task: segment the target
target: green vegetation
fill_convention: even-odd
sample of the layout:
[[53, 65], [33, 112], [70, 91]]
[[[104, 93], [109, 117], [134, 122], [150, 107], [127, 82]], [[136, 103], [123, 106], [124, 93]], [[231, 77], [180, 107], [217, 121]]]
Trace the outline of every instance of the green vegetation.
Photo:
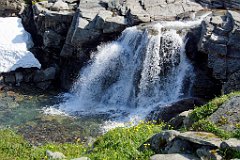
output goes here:
[[[82, 143], [80, 139], [76, 139], [76, 143], [52, 144], [47, 144], [39, 146], [33, 146], [30, 144], [19, 135], [18, 135], [13, 131], [8, 129], [0, 130], [0, 160], [12, 160], [16, 159], [20, 160], [35, 159], [49, 159], [46, 155], [46, 150], [50, 150], [54, 152], [58, 151], [63, 153], [68, 159], [80, 157], [85, 156], [90, 158], [93, 160], [109, 160], [113, 159], [116, 160], [143, 159], [147, 159], [155, 153], [150, 149], [150, 144], [144, 144], [149, 138], [155, 134], [160, 132], [164, 128], [171, 128], [164, 124], [140, 123], [139, 125], [127, 128], [116, 128], [97, 138], [93, 146], [88, 146]], [[233, 132], [229, 132], [219, 128], [218, 126], [219, 124], [214, 124], [207, 119], [210, 115], [216, 111], [220, 105], [227, 101], [230, 98], [237, 95], [240, 95], [240, 92], [235, 92], [228, 95], [221, 96], [220, 98], [216, 98], [211, 101], [207, 104], [201, 107], [197, 107], [190, 115], [194, 122], [190, 129], [198, 131], [202, 131], [211, 132], [222, 138], [226, 139], [231, 137], [240, 138], [240, 124], [236, 124], [236, 130]], [[225, 155], [225, 157], [236, 158], [240, 157], [240, 152], [231, 151], [227, 150], [228, 151], [222, 151], [222, 155]], [[221, 124], [226, 124], [228, 121], [226, 117], [221, 117]], [[138, 149], [142, 144], [146, 149], [142, 151]], [[184, 128], [186, 132], [189, 128]]]
[[225, 150], [221, 150], [221, 153], [225, 159], [239, 159], [240, 157], [240, 152], [238, 151], [233, 150], [229, 149]]
[[192, 126], [192, 129], [196, 131], [204, 131], [213, 133], [218, 136], [222, 138], [227, 139], [231, 137], [234, 137], [234, 134], [221, 129], [217, 126], [211, 122], [207, 120], [203, 119], [201, 121], [200, 119], [197, 123], [196, 121]]
[[227, 95], [224, 95], [220, 97], [218, 97], [214, 99], [207, 104], [200, 107], [198, 107], [191, 113], [190, 118], [195, 122], [199, 121], [199, 120], [207, 118], [209, 116], [215, 112], [218, 108], [218, 107], [224, 103], [232, 97], [235, 96], [240, 95], [240, 92], [234, 92]]
[[[132, 159], [147, 159], [153, 152], [147, 149], [142, 152], [137, 149], [149, 138], [153, 135], [160, 132], [164, 126], [164, 124], [155, 125], [150, 123], [141, 123], [138, 125], [133, 127], [127, 128], [117, 128], [108, 132], [104, 135], [98, 138], [94, 145], [94, 149], [90, 146], [84, 146], [80, 141], [80, 139], [76, 139], [76, 143], [54, 144], [48, 144], [41, 146], [36, 147], [31, 145], [13, 131], [9, 130], [0, 130], [0, 160], [10, 160], [17, 159], [21, 160], [34, 159], [48, 159], [45, 153], [47, 149], [48, 150], [62, 152], [68, 159], [73, 158], [84, 156], [90, 157], [92, 159], [101, 159], [99, 160], [108, 159], [119, 159], [123, 160]], [[150, 147], [147, 143], [145, 147]]]
[[235, 138], [240, 138], [240, 129], [239, 124], [236, 124], [236, 128], [238, 128], [233, 132], [229, 132], [219, 128], [218, 125], [220, 126], [228, 123], [228, 119], [225, 117], [221, 117], [219, 123], [220, 124], [215, 124], [206, 119], [217, 110], [220, 105], [221, 105], [234, 96], [240, 95], [240, 92], [234, 92], [227, 95], [224, 95], [220, 97], [214, 99], [207, 104], [200, 107], [195, 108], [191, 114], [190, 115], [190, 119], [194, 122], [191, 128], [192, 129], [196, 131], [204, 131], [213, 133], [222, 138], [226, 139], [234, 137]]

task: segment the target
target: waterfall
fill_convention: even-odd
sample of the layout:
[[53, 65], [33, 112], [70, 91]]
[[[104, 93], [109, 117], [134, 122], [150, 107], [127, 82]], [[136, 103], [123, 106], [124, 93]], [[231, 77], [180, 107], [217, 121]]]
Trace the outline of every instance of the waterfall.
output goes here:
[[71, 94], [68, 94], [66, 102], [60, 105], [60, 109], [69, 112], [76, 112], [83, 115], [109, 114], [116, 117], [123, 114], [128, 115], [132, 113], [147, 112], [157, 105], [175, 101], [179, 98], [185, 96], [184, 80], [189, 79], [193, 79], [193, 69], [185, 54], [185, 48], [186, 40], [183, 33], [183, 36], [175, 29], [170, 28], [158, 23], [146, 28], [131, 27], [124, 30], [119, 38], [115, 41], [105, 44], [99, 46], [96, 52], [92, 53], [92, 58], [86, 66], [80, 71], [78, 80], [76, 81], [71, 90]]

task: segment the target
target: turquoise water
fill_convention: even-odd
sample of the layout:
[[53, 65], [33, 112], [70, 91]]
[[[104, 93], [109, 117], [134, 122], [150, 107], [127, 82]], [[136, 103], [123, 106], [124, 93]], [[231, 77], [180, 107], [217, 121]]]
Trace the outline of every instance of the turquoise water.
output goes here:
[[84, 117], [64, 115], [50, 115], [45, 113], [44, 111], [51, 106], [55, 106], [61, 103], [61, 99], [58, 93], [54, 92], [45, 94], [36, 94], [22, 93], [15, 91], [0, 91], [0, 128], [10, 128], [15, 130], [22, 135], [33, 144], [40, 144], [48, 142], [74, 142], [78, 137], [83, 141], [87, 141], [93, 137], [98, 136], [101, 132], [100, 127], [103, 122], [103, 119], [99, 117]]

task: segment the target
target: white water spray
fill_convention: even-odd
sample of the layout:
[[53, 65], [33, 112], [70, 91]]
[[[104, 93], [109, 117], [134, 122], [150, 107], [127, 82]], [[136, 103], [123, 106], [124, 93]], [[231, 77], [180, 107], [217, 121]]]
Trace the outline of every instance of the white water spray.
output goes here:
[[[101, 114], [110, 115], [113, 120], [108, 123], [107, 130], [111, 126], [122, 124], [122, 122], [134, 121], [136, 122], [141, 119], [155, 107], [159, 105], [175, 101], [183, 96], [188, 96], [184, 93], [184, 80], [193, 78], [194, 75], [192, 66], [188, 61], [185, 54], [185, 47], [186, 41], [183, 35], [178, 34], [177, 30], [170, 28], [169, 23], [165, 23], [166, 27], [162, 24], [156, 24], [149, 28], [140, 30], [136, 27], [127, 28], [117, 40], [110, 43], [99, 46], [97, 51], [88, 65], [81, 70], [78, 80], [74, 84], [70, 94], [65, 102], [61, 104], [60, 109], [69, 112], [76, 112], [83, 115], [92, 115]], [[173, 28], [184, 28], [199, 25], [201, 21], [192, 22], [192, 21], [183, 26], [183, 22], [175, 22]]]

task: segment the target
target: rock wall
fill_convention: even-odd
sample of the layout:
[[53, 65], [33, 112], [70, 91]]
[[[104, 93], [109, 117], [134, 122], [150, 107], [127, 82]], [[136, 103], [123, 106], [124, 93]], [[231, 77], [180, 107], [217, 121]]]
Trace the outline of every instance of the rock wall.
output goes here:
[[[62, 61], [67, 68], [63, 68], [61, 75], [61, 84], [62, 88], [68, 89], [77, 75], [80, 68], [86, 62], [89, 57], [89, 53], [95, 49], [99, 43], [113, 40], [117, 36], [127, 27], [135, 25], [142, 23], [148, 23], [159, 20], [175, 20], [180, 18], [178, 17], [184, 17], [188, 18], [191, 16], [191, 12], [198, 11], [204, 8], [200, 5], [193, 2], [185, 2], [184, 0], [168, 1], [153, 1], [145, 0], [147, 1], [126, 0], [128, 1], [120, 0], [86, 0], [80, 2], [79, 7], [74, 17], [70, 28], [64, 45], [62, 50], [60, 54]], [[79, 64], [76, 66], [73, 60]]]
[[[206, 18], [202, 24], [202, 32], [201, 39], [198, 45], [198, 49], [199, 51], [207, 54], [208, 58], [208, 67], [212, 69], [212, 73], [213, 77], [219, 80], [223, 83], [225, 83], [223, 89], [224, 92], [227, 93], [231, 91], [239, 88], [237, 87], [240, 82], [236, 78], [240, 76], [237, 74], [240, 69], [240, 47], [239, 43], [240, 39], [240, 14], [238, 11], [228, 10], [214, 10], [211, 15]], [[235, 84], [232, 83], [233, 79], [235, 79]]]
[[56, 71], [61, 72], [56, 74], [57, 85], [66, 90], [70, 88], [72, 83], [78, 75], [80, 69], [90, 57], [90, 53], [95, 50], [99, 43], [110, 41], [114, 39], [127, 27], [144, 23], [150, 23], [156, 21], [186, 19], [193, 19], [198, 12], [206, 13], [206, 10], [219, 9], [225, 9], [216, 11], [206, 18], [199, 30], [200, 33], [189, 34], [191, 39], [192, 36], [197, 36], [190, 41], [196, 39], [195, 43], [187, 49], [189, 55], [196, 67], [197, 77], [198, 81], [194, 84], [195, 95], [202, 97], [205, 91], [211, 95], [215, 94], [214, 88], [219, 91], [222, 85], [225, 93], [240, 88], [237, 79], [240, 79], [239, 71], [240, 69], [238, 62], [239, 56], [239, 46], [237, 42], [239, 38], [239, 12], [234, 10], [239, 9], [240, 3], [238, 0], [162, 0], [86, 0], [82, 1], [76, 0], [49, 0], [36, 3], [31, 7], [25, 7], [25, 10], [22, 9], [23, 4], [21, 0], [9, 0], [0, 3], [0, 12], [0, 16], [5, 16], [14, 15], [22, 11], [20, 15], [25, 23], [25, 27], [32, 35], [36, 46], [31, 50], [40, 61], [44, 70], [50, 67], [54, 67]]
[[239, 10], [240, 8], [240, 4], [239, 0], [196, 0], [196, 2], [204, 6], [204, 7], [211, 8], [227, 9], [235, 9]]

